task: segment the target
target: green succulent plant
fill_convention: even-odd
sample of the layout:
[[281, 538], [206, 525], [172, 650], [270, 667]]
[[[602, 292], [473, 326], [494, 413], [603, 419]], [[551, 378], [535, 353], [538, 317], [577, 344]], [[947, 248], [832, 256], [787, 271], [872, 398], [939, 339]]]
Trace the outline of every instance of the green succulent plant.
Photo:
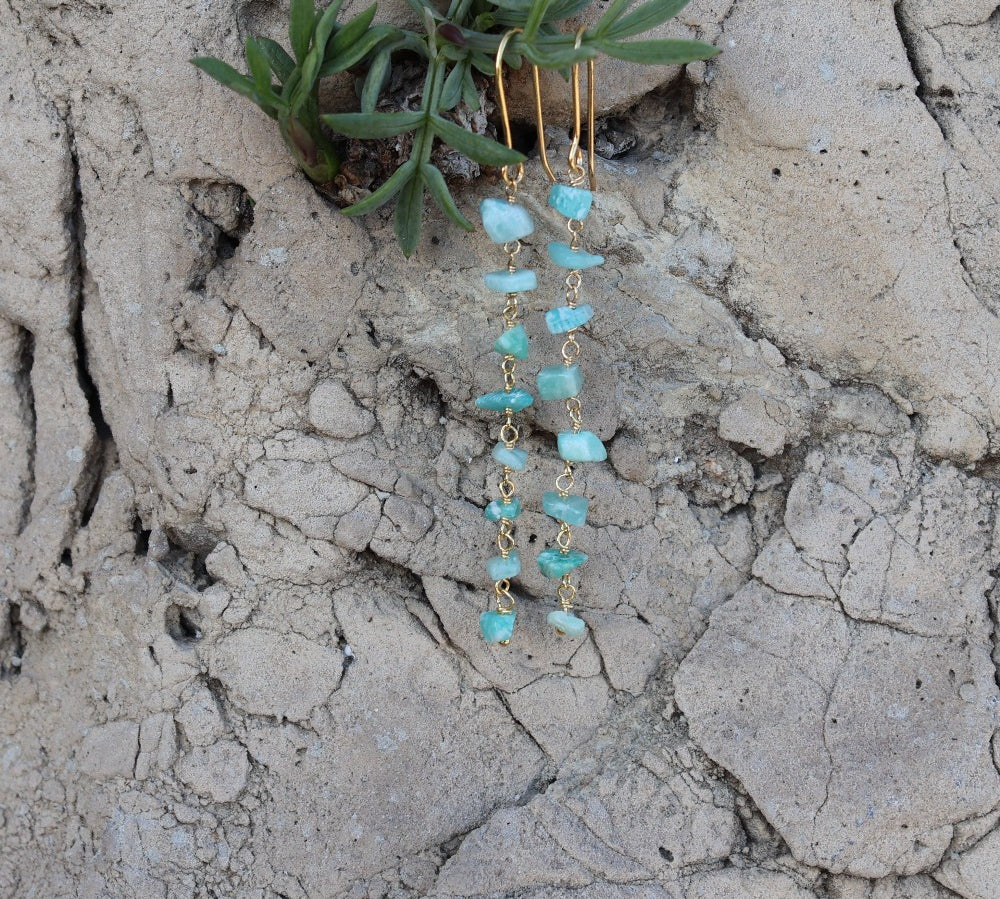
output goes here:
[[[472, 73], [494, 78], [494, 58], [503, 33], [514, 26], [523, 30], [509, 42], [504, 61], [518, 69], [524, 60], [545, 69], [562, 69], [601, 54], [641, 64], [680, 64], [713, 57], [719, 50], [701, 41], [675, 39], [631, 40], [675, 16], [689, 0], [648, 0], [637, 7], [634, 0], [613, 0], [596, 24], [583, 33], [578, 47], [575, 34], [559, 32], [556, 23], [582, 12], [595, 0], [452, 0], [444, 13], [428, 0], [406, 0], [424, 22], [422, 32], [375, 22], [376, 4], [342, 24], [337, 19], [344, 0], [335, 0], [322, 11], [316, 11], [313, 0], [292, 0], [288, 34], [291, 53], [271, 39], [248, 37], [245, 48], [248, 75], [213, 57], [194, 58], [192, 63], [229, 88], [251, 100], [276, 121], [282, 137], [302, 171], [320, 187], [328, 187], [341, 168], [336, 137], [377, 140], [412, 132], [411, 154], [384, 183], [364, 199], [342, 210], [346, 215], [363, 215], [395, 198], [395, 234], [405, 255], [411, 255], [419, 241], [425, 197], [428, 192], [453, 223], [469, 231], [474, 228], [458, 207], [431, 155], [436, 140], [487, 166], [502, 166], [524, 161], [523, 154], [456, 124], [447, 114], [463, 103], [474, 110], [479, 108], [479, 92]], [[419, 109], [401, 112], [376, 112], [379, 97], [387, 84], [397, 55], [408, 51], [427, 67]], [[320, 115], [318, 92], [322, 78], [349, 70], [360, 76], [360, 112]]]

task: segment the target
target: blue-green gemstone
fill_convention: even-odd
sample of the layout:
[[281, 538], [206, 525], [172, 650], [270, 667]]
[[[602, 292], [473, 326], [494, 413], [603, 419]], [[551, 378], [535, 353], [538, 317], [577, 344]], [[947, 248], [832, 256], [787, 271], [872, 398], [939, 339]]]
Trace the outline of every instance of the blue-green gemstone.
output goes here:
[[491, 290], [505, 294], [516, 293], [534, 290], [537, 286], [537, 277], [533, 270], [521, 269], [513, 272], [503, 270], [487, 273], [484, 277], [485, 286]]
[[503, 613], [496, 611], [486, 611], [480, 615], [480, 625], [482, 636], [487, 643], [506, 643], [512, 638], [516, 617], [516, 612]]
[[557, 439], [557, 444], [560, 457], [566, 461], [575, 462], [588, 462], [603, 461], [607, 459], [607, 451], [604, 445], [593, 432], [587, 431], [574, 432], [570, 431], [559, 432]]
[[583, 270], [602, 265], [605, 261], [603, 256], [589, 253], [583, 250], [573, 250], [568, 244], [557, 242], [550, 242], [548, 246], [548, 253], [551, 260], [557, 266], [572, 270]]
[[558, 520], [573, 526], [581, 526], [585, 523], [589, 504], [589, 500], [582, 496], [563, 496], [555, 491], [548, 491], [543, 494], [543, 509], [546, 514]]
[[492, 452], [492, 457], [501, 465], [516, 471], [522, 471], [525, 466], [528, 454], [524, 449], [508, 448], [503, 442], [497, 443]]
[[558, 610], [549, 613], [547, 617], [547, 622], [559, 633], [566, 636], [575, 638], [584, 636], [587, 629], [586, 623], [576, 615], [568, 611]]
[[522, 510], [521, 501], [517, 498], [512, 498], [509, 502], [505, 502], [499, 499], [491, 502], [484, 508], [484, 516], [491, 521], [496, 522], [502, 519], [514, 520], [520, 515]]
[[537, 385], [539, 398], [545, 400], [567, 399], [578, 395], [583, 385], [583, 373], [578, 364], [569, 365], [555, 365], [543, 367], [537, 375]]
[[517, 551], [511, 551], [506, 558], [499, 556], [489, 559], [486, 564], [488, 574], [491, 580], [498, 581], [515, 577], [521, 572], [521, 562]]
[[585, 219], [589, 213], [592, 205], [593, 195], [591, 191], [587, 189], [557, 184], [551, 188], [548, 198], [548, 205], [556, 210], [565, 217], [581, 221]]
[[475, 404], [480, 409], [495, 411], [504, 411], [509, 409], [515, 412], [520, 411], [532, 405], [534, 400], [531, 394], [522, 388], [515, 388], [510, 391], [498, 391], [483, 395], [476, 399]]
[[485, 230], [492, 241], [501, 244], [520, 239], [532, 233], [534, 229], [532, 220], [526, 209], [520, 205], [497, 199], [484, 199], [480, 205], [480, 212]]
[[527, 359], [529, 349], [529, 339], [524, 326], [519, 324], [514, 327], [504, 331], [502, 335], [496, 340], [493, 346], [496, 351], [502, 355], [511, 355], [518, 359]]
[[547, 326], [551, 334], [561, 334], [578, 328], [590, 321], [594, 314], [593, 308], [588, 304], [574, 307], [564, 306], [547, 311], [545, 316]]
[[564, 553], [559, 548], [550, 548], [539, 553], [537, 560], [538, 567], [544, 576], [552, 578], [559, 578], [575, 569], [587, 561], [588, 556], [580, 551], [572, 550]]

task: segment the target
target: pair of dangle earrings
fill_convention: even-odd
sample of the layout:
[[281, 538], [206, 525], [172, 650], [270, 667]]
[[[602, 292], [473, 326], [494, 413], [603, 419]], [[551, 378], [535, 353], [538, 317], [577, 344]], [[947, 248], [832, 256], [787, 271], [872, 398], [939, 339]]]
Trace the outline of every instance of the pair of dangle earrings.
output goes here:
[[[564, 304], [544, 314], [548, 331], [563, 338], [560, 362], [542, 367], [537, 376], [537, 394], [544, 401], [564, 401], [568, 426], [557, 434], [557, 450], [563, 466], [555, 481], [555, 490], [543, 493], [543, 511], [559, 525], [553, 546], [540, 551], [537, 561], [541, 574], [558, 582], [555, 591], [558, 607], [547, 615], [548, 622], [561, 636], [584, 637], [588, 625], [573, 612], [578, 589], [573, 580], [574, 572], [587, 561], [587, 554], [573, 548], [573, 528], [585, 524], [589, 502], [585, 496], [574, 494], [574, 465], [607, 459], [607, 450], [597, 436], [584, 428], [580, 395], [583, 385], [578, 333], [595, 315], [592, 306], [579, 303], [584, 271], [604, 263], [603, 257], [581, 249], [582, 231], [591, 207], [596, 183], [594, 164], [595, 105], [594, 61], [588, 60], [588, 166], [583, 168], [579, 63], [571, 67], [574, 133], [568, 156], [567, 184], [560, 184], [549, 163], [546, 152], [538, 68], [533, 66], [536, 122], [541, 163], [552, 185], [547, 203], [565, 218], [570, 241], [548, 243], [548, 256], [554, 265], [567, 271]], [[507, 255], [507, 268], [485, 275], [485, 287], [504, 296], [503, 331], [493, 347], [502, 358], [503, 389], [478, 397], [476, 407], [504, 415], [492, 456], [500, 468], [499, 497], [486, 505], [485, 518], [498, 524], [496, 542], [499, 554], [487, 561], [488, 576], [494, 581], [492, 607], [480, 615], [480, 630], [487, 643], [509, 644], [517, 616], [510, 581], [521, 573], [521, 560], [517, 547], [515, 522], [522, 510], [513, 475], [526, 467], [527, 452], [517, 446], [520, 434], [515, 416], [534, 403], [534, 396], [516, 382], [517, 362], [528, 358], [529, 338], [522, 322], [518, 294], [537, 288], [536, 272], [516, 266], [522, 240], [535, 229], [528, 211], [517, 202], [517, 191], [525, 173], [521, 164], [502, 168], [506, 199], [484, 199], [480, 209], [485, 232]], [[505, 33], [496, 54], [497, 93], [507, 146], [513, 146], [502, 70], [504, 49], [520, 28]], [[583, 30], [577, 32], [577, 47]]]

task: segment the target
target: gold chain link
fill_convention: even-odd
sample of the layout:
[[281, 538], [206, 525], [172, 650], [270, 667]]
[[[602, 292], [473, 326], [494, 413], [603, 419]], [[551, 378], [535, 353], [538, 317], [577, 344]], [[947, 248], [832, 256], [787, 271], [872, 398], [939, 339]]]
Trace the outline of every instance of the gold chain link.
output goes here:
[[571, 610], [578, 591], [576, 587], [571, 583], [571, 574], [564, 574], [560, 584], [557, 589], [557, 593], [562, 609], [567, 612]]

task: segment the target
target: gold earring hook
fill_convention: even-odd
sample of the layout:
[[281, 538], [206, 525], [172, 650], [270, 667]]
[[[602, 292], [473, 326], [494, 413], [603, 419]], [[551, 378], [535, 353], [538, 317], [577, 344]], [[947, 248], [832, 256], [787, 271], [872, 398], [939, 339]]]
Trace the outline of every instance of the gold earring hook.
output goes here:
[[[503, 56], [509, 42], [517, 33], [524, 33], [522, 28], [512, 28], [504, 34], [498, 46], [495, 64], [495, 71], [498, 100], [506, 145], [509, 149], [513, 149], [512, 133], [510, 123], [506, 94], [503, 77]], [[524, 168], [523, 163], [518, 163], [514, 168], [514, 175], [511, 174], [511, 166], [505, 165], [501, 171], [503, 179], [507, 186], [508, 197], [513, 203], [513, 197], [518, 185], [524, 176]]]
[[[571, 185], [578, 186], [584, 179], [584, 170], [582, 164], [582, 151], [580, 146], [582, 138], [582, 121], [580, 87], [580, 63], [574, 63], [571, 70], [571, 81], [573, 116], [573, 136], [568, 155], [568, 163]], [[591, 190], [596, 190], [597, 186], [595, 163], [595, 126], [596, 122], [595, 97], [595, 63], [592, 58], [587, 60], [587, 106], [588, 148], [587, 173]], [[580, 48], [587, 27], [583, 26], [577, 30], [574, 49]]]
[[[581, 162], [582, 116], [580, 97], [580, 67], [578, 62], [572, 68], [574, 135], [569, 154], [570, 180], [578, 184], [585, 177]], [[516, 34], [523, 33], [522, 28], [512, 28], [503, 35], [498, 46], [495, 65], [498, 99], [506, 146], [512, 149], [513, 145], [507, 100], [503, 77], [503, 56], [510, 41]], [[596, 112], [595, 93], [595, 62], [590, 58], [587, 62], [588, 144], [588, 164], [587, 169], [591, 190], [597, 190], [594, 149]], [[532, 71], [537, 138], [540, 160], [549, 180], [554, 183], [558, 180], [547, 157], [539, 68], [533, 64]], [[514, 169], [515, 174], [511, 175], [509, 166], [503, 166], [502, 176], [510, 191], [515, 190], [524, 176], [524, 164], [518, 164]], [[574, 48], [579, 50], [586, 27], [578, 28]]]

